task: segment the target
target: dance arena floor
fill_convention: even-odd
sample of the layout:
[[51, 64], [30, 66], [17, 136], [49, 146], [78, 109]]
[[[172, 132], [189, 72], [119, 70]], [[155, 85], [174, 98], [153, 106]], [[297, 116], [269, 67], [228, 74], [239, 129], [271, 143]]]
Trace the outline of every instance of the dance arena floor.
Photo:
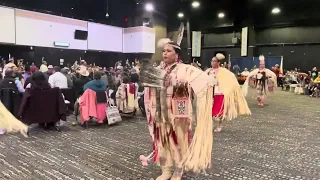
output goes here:
[[[215, 180], [226, 179], [276, 180], [307, 179], [313, 180], [320, 179], [320, 112], [319, 105], [320, 99], [297, 95], [287, 92], [279, 91], [266, 101], [267, 105], [263, 108], [258, 107], [255, 100], [249, 97], [248, 101], [254, 115], [237, 119], [229, 123], [222, 133], [215, 136], [213, 159], [213, 167], [204, 175], [196, 175], [188, 172], [182, 179], [211, 179]], [[20, 135], [0, 135], [0, 179], [21, 180], [43, 180], [47, 179], [72, 180], [128, 179], [132, 180], [145, 179], [154, 179], [160, 174], [160, 170], [157, 166], [141, 167], [139, 160], [139, 155], [149, 153], [151, 149], [150, 138], [146, 125], [145, 119], [141, 118], [126, 120], [121, 124], [109, 127], [105, 125], [99, 126], [92, 126], [87, 129], [77, 126], [71, 126], [72, 116], [62, 132], [44, 131], [37, 128], [31, 129], [31, 138], [24, 138]]]

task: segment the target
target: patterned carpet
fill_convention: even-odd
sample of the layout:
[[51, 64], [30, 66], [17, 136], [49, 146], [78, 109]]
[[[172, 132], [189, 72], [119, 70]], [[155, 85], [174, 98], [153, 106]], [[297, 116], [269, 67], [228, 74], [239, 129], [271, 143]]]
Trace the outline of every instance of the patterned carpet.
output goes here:
[[[320, 99], [279, 91], [266, 101], [267, 105], [263, 108], [258, 107], [255, 100], [249, 97], [248, 102], [253, 113], [251, 117], [242, 117], [229, 123], [222, 133], [215, 136], [213, 159], [213, 168], [204, 175], [198, 175], [190, 173], [185, 174], [184, 179], [228, 179], [275, 180], [308, 179], [313, 180], [320, 179], [320, 111], [318, 106]], [[141, 118], [125, 120], [121, 124], [109, 127], [105, 125], [90, 125], [87, 130], [79, 126], [72, 126], [70, 122], [75, 121], [71, 116], [68, 122], [61, 132], [49, 131], [44, 131], [35, 127], [30, 131], [31, 138], [24, 138], [20, 135], [1, 135], [0, 140], [0, 179], [21, 180], [43, 180], [47, 179], [72, 180], [128, 179], [132, 180], [145, 179], [152, 179], [160, 175], [160, 170], [157, 166], [142, 167], [138, 159], [140, 154], [148, 154], [151, 149], [150, 139], [147, 129], [145, 119]]]

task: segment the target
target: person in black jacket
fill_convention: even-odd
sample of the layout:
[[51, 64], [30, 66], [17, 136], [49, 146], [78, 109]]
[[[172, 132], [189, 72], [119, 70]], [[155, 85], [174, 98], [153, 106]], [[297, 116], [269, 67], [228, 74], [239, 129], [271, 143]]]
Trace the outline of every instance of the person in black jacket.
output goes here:
[[13, 70], [11, 68], [7, 68], [5, 72], [5, 76], [3, 80], [1, 80], [0, 85], [0, 99], [1, 101], [4, 105], [14, 116], [18, 117], [18, 113], [21, 100], [21, 94], [19, 94], [24, 92], [24, 90], [20, 81], [14, 78], [13, 74]]

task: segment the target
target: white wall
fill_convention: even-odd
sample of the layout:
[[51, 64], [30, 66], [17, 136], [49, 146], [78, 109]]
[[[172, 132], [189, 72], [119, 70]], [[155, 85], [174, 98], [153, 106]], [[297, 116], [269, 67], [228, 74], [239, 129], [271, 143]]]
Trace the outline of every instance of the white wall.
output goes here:
[[123, 50], [122, 44], [123, 34], [123, 28], [121, 28], [113, 26], [109, 26], [100, 24], [92, 23], [88, 22], [88, 49], [91, 50], [107, 51], [112, 52], [122, 52]]
[[142, 38], [143, 38], [142, 43], [143, 41], [142, 47], [143, 45], [142, 49], [146, 52], [151, 53], [155, 53], [155, 32], [145, 32]]
[[0, 21], [1, 25], [0, 30], [0, 43], [10, 43], [14, 44], [15, 42], [15, 10], [10, 8], [8, 8], [0, 7]]
[[74, 39], [75, 30], [88, 30], [87, 26], [87, 22], [73, 19], [66, 18], [50, 15], [28, 11], [20, 10], [16, 9], [16, 44], [19, 45], [37, 46], [46, 47], [55, 47], [54, 44], [55, 41], [69, 43], [70, 45], [67, 49], [72, 49], [87, 50], [87, 40], [78, 40]]
[[143, 45], [143, 41], [142, 33], [134, 32], [130, 33], [124, 33], [123, 36], [123, 52], [126, 53], [137, 53], [142, 51]]
[[[0, 28], [0, 43], [10, 43], [18, 45], [46, 47], [55, 47], [53, 42], [69, 43], [70, 47], [59, 47], [62, 48], [84, 50], [93, 50], [113, 52], [134, 53], [155, 53], [155, 32], [154, 28], [142, 27], [123, 28], [93, 23], [79, 20], [35, 12], [9, 8], [4, 7], [0, 7], [0, 21], [2, 26]], [[76, 40], [74, 37], [76, 30], [88, 31], [88, 40]]]
[[146, 27], [134, 27], [130, 28], [125, 28], [123, 31], [123, 52], [126, 53], [154, 53], [155, 51], [155, 33], [154, 29]]

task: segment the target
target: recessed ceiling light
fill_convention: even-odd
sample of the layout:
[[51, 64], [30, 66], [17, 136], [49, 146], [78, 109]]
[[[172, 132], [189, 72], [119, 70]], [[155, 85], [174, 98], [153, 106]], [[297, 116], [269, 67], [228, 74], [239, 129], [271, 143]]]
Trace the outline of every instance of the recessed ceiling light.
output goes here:
[[278, 8], [276, 7], [272, 9], [272, 13], [274, 14], [278, 14], [282, 11]]
[[225, 14], [223, 13], [219, 13], [218, 16], [220, 18], [224, 18], [225, 16]]
[[200, 5], [199, 1], [194, 1], [192, 4], [193, 9], [194, 8], [198, 8]]
[[72, 7], [71, 9], [73, 10], [75, 8]]
[[139, 3], [140, 2], [135, 3], [138, 5]]
[[181, 18], [185, 17], [184, 16], [184, 15], [181, 11], [179, 14], [178, 12], [178, 17]]
[[153, 4], [149, 3], [148, 2], [145, 6], [145, 9], [150, 12], [154, 10], [154, 8]]

